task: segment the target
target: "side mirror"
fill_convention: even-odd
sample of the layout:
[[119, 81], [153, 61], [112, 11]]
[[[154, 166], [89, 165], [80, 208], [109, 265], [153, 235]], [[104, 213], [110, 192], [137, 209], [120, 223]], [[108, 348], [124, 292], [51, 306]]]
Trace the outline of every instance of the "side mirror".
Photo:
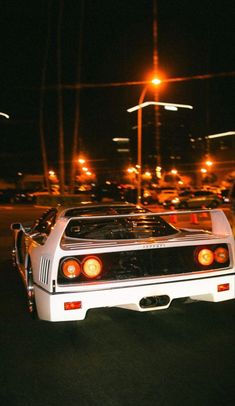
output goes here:
[[16, 231], [18, 231], [22, 229], [22, 224], [20, 223], [15, 223], [11, 224], [11, 230]]

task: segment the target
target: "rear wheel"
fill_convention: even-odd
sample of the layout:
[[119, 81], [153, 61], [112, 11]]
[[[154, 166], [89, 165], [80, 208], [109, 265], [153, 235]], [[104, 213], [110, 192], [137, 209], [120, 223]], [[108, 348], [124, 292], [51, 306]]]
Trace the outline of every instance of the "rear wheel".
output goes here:
[[13, 268], [15, 269], [17, 268], [16, 255], [16, 251], [15, 247], [13, 247], [11, 252], [12, 262]]
[[35, 298], [34, 286], [33, 279], [32, 267], [30, 261], [29, 262], [26, 270], [26, 274], [27, 292], [27, 303], [28, 309], [30, 313], [33, 318], [37, 318], [37, 314]]

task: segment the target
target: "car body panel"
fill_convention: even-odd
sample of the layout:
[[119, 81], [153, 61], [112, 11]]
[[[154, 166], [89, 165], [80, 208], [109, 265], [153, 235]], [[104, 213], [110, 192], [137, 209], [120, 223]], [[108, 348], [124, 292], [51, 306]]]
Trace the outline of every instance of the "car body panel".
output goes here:
[[[234, 263], [234, 241], [229, 223], [221, 210], [211, 210], [205, 212], [211, 219], [211, 230], [180, 229], [175, 227], [164, 219], [171, 220], [172, 212], [153, 213], [148, 210], [139, 208], [133, 205], [94, 205], [85, 212], [81, 206], [76, 213], [76, 208], [68, 210], [64, 209], [49, 211], [30, 228], [26, 229], [21, 225], [12, 226], [15, 239], [14, 250], [17, 265], [27, 289], [31, 291], [29, 286], [30, 268], [33, 275], [33, 287], [37, 311], [40, 319], [51, 321], [58, 321], [81, 320], [85, 318], [88, 311], [97, 307], [116, 306], [139, 311], [150, 311], [168, 308], [174, 299], [186, 297], [199, 300], [219, 301], [233, 299], [235, 294], [234, 281], [235, 268]], [[91, 256], [105, 257], [105, 269], [118, 269], [117, 274], [106, 280], [104, 275], [96, 279], [82, 279], [66, 280], [61, 273], [61, 261], [65, 258], [74, 258], [82, 263], [82, 257]], [[193, 250], [211, 246], [216, 247], [222, 245], [228, 247], [229, 261], [217, 269], [215, 265], [198, 270], [187, 259], [186, 250]], [[139, 237], [108, 239], [103, 238], [103, 232], [100, 226], [101, 221], [110, 226], [108, 232], [112, 233], [116, 223], [120, 222], [132, 227]], [[98, 226], [98, 237], [94, 238], [72, 238], [66, 235], [67, 228], [72, 220], [85, 227], [86, 232], [90, 232], [90, 226]], [[166, 235], [155, 236], [148, 234], [159, 221], [159, 216], [163, 218]], [[174, 257], [171, 266], [168, 252], [173, 253], [177, 251], [179, 252], [178, 261], [182, 261], [182, 274], [178, 265], [174, 267]], [[65, 310], [65, 303], [79, 303], [80, 307], [69, 310]], [[228, 284], [230, 288], [220, 292], [216, 291], [219, 284]], [[193, 214], [193, 212], [176, 212], [174, 216]], [[130, 208], [130, 212], [122, 214], [123, 208]], [[79, 234], [81, 228], [77, 227], [76, 232]], [[197, 211], [198, 215], [206, 211]], [[111, 210], [108, 214], [107, 207]]]

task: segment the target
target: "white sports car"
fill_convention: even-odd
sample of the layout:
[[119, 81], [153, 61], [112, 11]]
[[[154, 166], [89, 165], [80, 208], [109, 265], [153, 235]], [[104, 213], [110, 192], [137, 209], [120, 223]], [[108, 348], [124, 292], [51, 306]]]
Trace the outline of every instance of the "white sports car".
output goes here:
[[[29, 228], [17, 222], [11, 225], [14, 235], [13, 257], [23, 279], [27, 292], [29, 310], [43, 320], [56, 321], [83, 320], [90, 309], [115, 306], [140, 311], [150, 311], [168, 308], [174, 299], [187, 298], [216, 302], [235, 298], [235, 260], [234, 239], [227, 218], [220, 209], [192, 212], [170, 212], [154, 213], [144, 208], [129, 204], [119, 204], [88, 204], [70, 208], [51, 208]], [[207, 230], [182, 227], [186, 214], [202, 216], [205, 224], [212, 224]], [[176, 220], [181, 215], [184, 219], [176, 226]]]

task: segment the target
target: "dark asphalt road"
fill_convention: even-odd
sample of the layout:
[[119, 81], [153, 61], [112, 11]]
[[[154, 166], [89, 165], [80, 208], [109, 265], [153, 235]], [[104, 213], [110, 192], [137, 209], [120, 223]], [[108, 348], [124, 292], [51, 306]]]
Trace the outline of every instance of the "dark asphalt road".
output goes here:
[[13, 210], [0, 207], [0, 251], [1, 255], [0, 268], [1, 283], [0, 306], [1, 351], [0, 406], [7, 406], [110, 406], [156, 406], [202, 406], [232, 406], [235, 402], [234, 372], [235, 366], [235, 301], [220, 303], [195, 303], [189, 304], [177, 303], [168, 310], [154, 313], [138, 313], [116, 308], [99, 309], [89, 313], [87, 319], [81, 322], [54, 323], [32, 320], [26, 310], [23, 287], [18, 276], [12, 268], [10, 259], [11, 237], [8, 225], [13, 221], [31, 218], [33, 209], [20, 207]]

